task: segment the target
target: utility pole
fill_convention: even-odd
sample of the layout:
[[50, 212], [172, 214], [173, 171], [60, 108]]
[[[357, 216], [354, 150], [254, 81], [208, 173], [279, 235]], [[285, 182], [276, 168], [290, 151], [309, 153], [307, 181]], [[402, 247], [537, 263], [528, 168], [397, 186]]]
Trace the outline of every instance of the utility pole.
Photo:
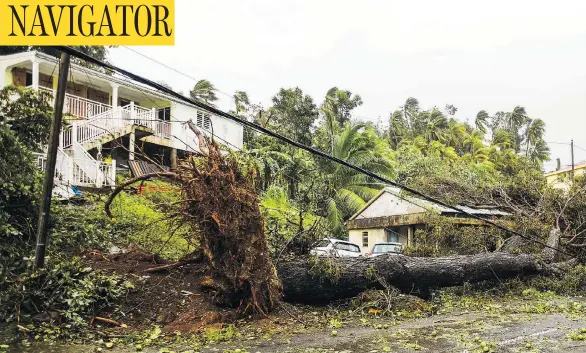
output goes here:
[[39, 214], [37, 229], [37, 237], [35, 253], [35, 268], [40, 268], [44, 267], [45, 255], [48, 237], [48, 227], [50, 216], [50, 211], [56, 163], [62, 120], [65, 95], [70, 64], [70, 55], [62, 52], [60, 62], [58, 85], [56, 92], [53, 117], [51, 124], [51, 128], [46, 163], [46, 168], [43, 183], [42, 197], [40, 201]]
[[574, 156], [574, 142], [572, 138], [571, 143], [571, 177], [572, 183], [574, 180], [574, 171], [575, 167]]

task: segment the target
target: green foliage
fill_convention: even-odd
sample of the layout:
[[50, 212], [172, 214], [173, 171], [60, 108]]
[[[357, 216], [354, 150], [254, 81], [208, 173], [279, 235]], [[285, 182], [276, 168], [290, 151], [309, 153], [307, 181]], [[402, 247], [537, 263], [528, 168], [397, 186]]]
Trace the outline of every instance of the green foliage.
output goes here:
[[278, 131], [303, 144], [311, 144], [311, 128], [318, 116], [318, 112], [317, 107], [310, 96], [304, 94], [302, 90], [298, 87], [293, 89], [282, 89], [272, 98], [273, 106], [268, 114], [274, 117], [274, 127]]
[[214, 106], [214, 102], [218, 100], [216, 93], [217, 90], [213, 84], [209, 81], [205, 79], [202, 79], [197, 82], [194, 87], [190, 92], [190, 97], [196, 100], [209, 105]]
[[[0, 292], [0, 313], [8, 319], [18, 315], [30, 318], [35, 315], [49, 315], [48, 319], [67, 322], [75, 327], [87, 327], [89, 323], [88, 319], [111, 305], [111, 301], [126, 295], [132, 284], [118, 276], [109, 274], [83, 266], [78, 259], [64, 260], [60, 262], [51, 262], [47, 268], [36, 270], [29, 268], [16, 279], [14, 284], [9, 290]], [[57, 316], [50, 316], [53, 312]]]
[[[112, 204], [111, 208], [114, 218], [115, 227], [127, 235], [127, 242], [136, 244], [145, 251], [160, 255], [164, 258], [173, 259], [180, 259], [194, 249], [194, 244], [190, 244], [185, 240], [193, 237], [185, 236], [190, 230], [188, 225], [171, 220], [167, 216], [172, 209], [172, 204], [179, 201], [180, 194], [176, 186], [163, 182], [149, 182], [148, 185], [158, 187], [158, 191], [146, 191], [141, 195], [135, 195], [124, 193], [119, 194]], [[167, 187], [167, 191], [160, 189]]]
[[40, 188], [40, 179], [31, 154], [8, 127], [0, 122], [0, 292], [7, 286], [11, 286], [11, 277], [19, 273], [25, 265], [23, 258], [29, 254], [33, 248], [31, 242], [34, 233], [37, 211], [36, 203], [37, 197], [37, 192]]
[[[363, 174], [336, 163], [328, 162], [320, 162], [318, 166], [323, 176], [324, 185], [322, 190], [327, 198], [325, 206], [327, 210], [327, 217], [332, 231], [335, 235], [344, 234], [343, 221], [364, 206], [368, 200], [375, 196], [384, 185], [378, 181]], [[393, 161], [392, 159], [393, 153], [387, 145], [382, 140], [378, 138], [373, 127], [365, 124], [346, 124], [340, 134], [335, 138], [333, 152], [334, 156], [381, 175], [392, 179], [394, 175]]]
[[343, 264], [335, 257], [323, 256], [325, 257], [315, 256], [309, 257], [308, 262], [311, 266], [309, 271], [316, 280], [323, 281], [328, 281], [331, 283], [335, 284], [343, 274], [344, 268]]
[[432, 214], [426, 216], [426, 228], [416, 232], [416, 246], [407, 248], [405, 253], [411, 256], [445, 256], [463, 254], [474, 254], [495, 251], [502, 241], [502, 232], [492, 227], [482, 226], [463, 226], [455, 224], [450, 218]]
[[8, 86], [0, 90], [0, 123], [7, 123], [18, 138], [26, 147], [33, 151], [41, 151], [48, 141], [53, 109], [49, 103], [51, 98], [51, 94], [45, 91], [39, 91], [11, 86]]
[[[586, 266], [582, 265], [578, 265], [567, 269], [562, 279], [551, 276], [546, 277], [544, 276], [533, 277], [526, 280], [524, 285], [542, 292], [550, 291], [560, 295], [582, 295], [586, 289]], [[511, 281], [509, 285], [515, 289], [515, 284], [519, 287], [519, 283]]]
[[261, 201], [261, 209], [265, 222], [266, 231], [268, 236], [269, 248], [273, 254], [278, 251], [288, 242], [292, 242], [288, 249], [298, 253], [302, 253], [308, 250], [312, 243], [314, 243], [321, 234], [321, 218], [303, 209], [304, 204], [297, 206], [293, 201], [288, 198], [286, 192], [283, 188], [273, 185], [265, 192]]
[[110, 220], [106, 216], [102, 206], [104, 204], [96, 197], [92, 197], [91, 202], [81, 205], [66, 205], [54, 204], [51, 211], [50, 236], [49, 234], [50, 243], [49, 247], [56, 249], [64, 253], [78, 253], [90, 249], [105, 251], [112, 245], [121, 241], [127, 233], [128, 229]]

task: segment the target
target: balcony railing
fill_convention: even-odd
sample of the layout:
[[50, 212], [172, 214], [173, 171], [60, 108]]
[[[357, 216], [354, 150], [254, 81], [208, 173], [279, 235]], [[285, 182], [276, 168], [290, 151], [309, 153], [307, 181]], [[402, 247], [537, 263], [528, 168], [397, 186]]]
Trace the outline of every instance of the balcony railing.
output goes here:
[[[65, 97], [64, 106], [64, 114], [70, 115], [77, 118], [82, 119], [89, 119], [97, 115], [99, 115], [113, 108], [107, 104], [106, 104], [80, 97], [69, 94], [66, 93]], [[55, 98], [55, 90], [43, 87], [39, 87], [39, 89], [47, 91], [51, 93]], [[54, 101], [54, 97], [51, 102], [52, 104]]]
[[[76, 133], [72, 133], [73, 128], [62, 130], [61, 145], [64, 148], [69, 147], [74, 141], [72, 136], [77, 136], [77, 142], [82, 143], [90, 139], [112, 132], [113, 129], [133, 123], [136, 125], [144, 126], [153, 130], [155, 136], [157, 136], [169, 139], [171, 135], [171, 124], [167, 121], [159, 120], [155, 109], [150, 109], [139, 106], [132, 103], [117, 110], [110, 105], [90, 100], [82, 97], [66, 94], [64, 105], [64, 113], [84, 120], [83, 122], [75, 123], [73, 125], [78, 127]], [[44, 87], [39, 87], [39, 89], [49, 92], [54, 96], [55, 90]], [[51, 103], [55, 102], [53, 97]]]

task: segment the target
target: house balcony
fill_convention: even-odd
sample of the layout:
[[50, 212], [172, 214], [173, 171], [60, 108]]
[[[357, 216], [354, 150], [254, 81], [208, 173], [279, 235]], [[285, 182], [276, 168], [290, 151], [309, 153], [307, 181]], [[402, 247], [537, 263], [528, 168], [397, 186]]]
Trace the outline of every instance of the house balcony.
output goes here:
[[[157, 110], [154, 108], [148, 109], [135, 104], [133, 102], [121, 107], [116, 107], [67, 93], [65, 95], [63, 114], [69, 117], [69, 122], [77, 122], [75, 125], [88, 127], [88, 129], [80, 129], [81, 138], [91, 138], [92, 135], [103, 133], [100, 129], [100, 125], [108, 126], [110, 122], [104, 120], [122, 120], [116, 122], [117, 126], [124, 122], [152, 129], [155, 136], [167, 139], [171, 138], [171, 122], [158, 119]], [[71, 142], [71, 130], [66, 130], [62, 137], [62, 146], [67, 147]], [[55, 90], [44, 87], [39, 87], [39, 89], [50, 93], [55, 98]], [[92, 120], [92, 123], [83, 123], [88, 120]], [[51, 98], [51, 104], [54, 104], [54, 98]], [[99, 131], [91, 132], [92, 128]], [[99, 124], [96, 120], [102, 120]]]

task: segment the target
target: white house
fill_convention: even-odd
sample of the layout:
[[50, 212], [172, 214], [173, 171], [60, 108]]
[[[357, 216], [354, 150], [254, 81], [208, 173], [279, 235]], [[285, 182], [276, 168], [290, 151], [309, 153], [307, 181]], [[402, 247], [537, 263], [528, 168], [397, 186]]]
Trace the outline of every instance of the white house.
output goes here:
[[[414, 246], [416, 242], [416, 231], [426, 228], [426, 217], [432, 212], [446, 217], [456, 224], [466, 226], [474, 226], [483, 225], [482, 221], [470, 217], [465, 214], [416, 197], [401, 193], [399, 189], [389, 187], [384, 189], [348, 220], [346, 224], [349, 231], [349, 240], [353, 243], [360, 245], [362, 253], [367, 254], [374, 244], [382, 242], [399, 242], [406, 246]], [[457, 207], [468, 213], [488, 219], [496, 219], [510, 214], [489, 206], [477, 207], [459, 206]]]
[[[56, 174], [61, 183], [67, 185], [98, 187], [115, 185], [116, 165], [125, 164], [134, 159], [138, 149], [162, 165], [169, 166], [188, 152], [200, 151], [194, 134], [184, 122], [191, 120], [206, 134], [213, 132], [218, 142], [226, 144], [232, 148], [241, 148], [243, 144], [243, 126], [235, 122], [208, 112], [142, 85], [129, 79], [72, 64], [70, 70], [64, 109], [66, 125], [61, 132]], [[0, 83], [3, 87], [9, 85], [53, 92], [57, 86], [59, 66], [58, 59], [46, 54], [34, 51], [0, 56]], [[43, 169], [45, 156], [39, 155], [39, 166]]]

